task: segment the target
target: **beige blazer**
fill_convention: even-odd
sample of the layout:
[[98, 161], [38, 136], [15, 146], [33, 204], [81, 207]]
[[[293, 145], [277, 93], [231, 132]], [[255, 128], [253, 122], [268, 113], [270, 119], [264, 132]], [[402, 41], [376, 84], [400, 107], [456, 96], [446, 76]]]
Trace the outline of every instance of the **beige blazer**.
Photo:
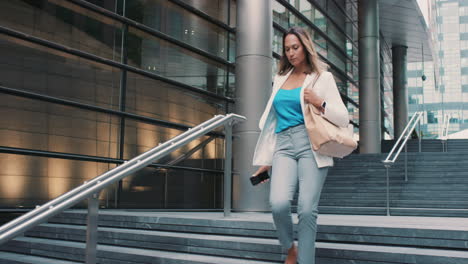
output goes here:
[[[277, 122], [276, 114], [272, 106], [273, 100], [279, 90], [292, 72], [292, 70], [283, 76], [275, 75], [272, 92], [265, 109], [259, 122], [260, 133], [255, 150], [253, 161], [253, 166], [272, 165], [274, 150], [276, 143], [276, 135], [275, 130]], [[322, 72], [313, 89], [315, 93], [327, 102], [325, 111], [323, 115], [326, 119], [338, 126], [343, 127], [347, 127], [349, 123], [348, 111], [341, 98], [333, 76], [330, 72]], [[313, 151], [317, 164], [319, 168], [333, 166], [333, 158], [328, 156], [322, 155]], [[315, 80], [316, 73], [307, 75], [302, 86], [300, 94], [301, 98], [304, 98], [304, 90]], [[300, 100], [303, 114], [306, 106], [304, 100]]]

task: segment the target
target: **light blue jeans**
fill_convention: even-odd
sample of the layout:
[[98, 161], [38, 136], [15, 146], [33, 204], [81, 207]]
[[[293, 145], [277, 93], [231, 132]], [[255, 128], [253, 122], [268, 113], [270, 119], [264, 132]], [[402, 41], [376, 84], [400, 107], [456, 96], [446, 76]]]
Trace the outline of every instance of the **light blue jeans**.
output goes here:
[[303, 264], [315, 264], [315, 245], [317, 226], [318, 205], [322, 188], [328, 172], [328, 167], [322, 168], [318, 168], [310, 146], [309, 139], [304, 125], [300, 125], [295, 127], [289, 128], [277, 134], [277, 139], [273, 161], [271, 181], [270, 198], [270, 204], [272, 209], [273, 217], [280, 243], [285, 249], [289, 249], [293, 245], [294, 239], [293, 234], [293, 225], [291, 213], [291, 203], [299, 183], [298, 210], [298, 263]]

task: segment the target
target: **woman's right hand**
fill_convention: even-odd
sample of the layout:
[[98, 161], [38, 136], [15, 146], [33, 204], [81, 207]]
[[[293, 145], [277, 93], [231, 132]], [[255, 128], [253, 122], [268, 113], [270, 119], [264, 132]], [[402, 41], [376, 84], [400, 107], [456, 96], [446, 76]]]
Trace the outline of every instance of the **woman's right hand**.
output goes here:
[[[256, 176], [261, 173], [262, 173], [271, 169], [271, 166], [266, 165], [259, 167], [259, 169], [251, 176]], [[263, 181], [260, 183], [264, 183], [268, 182], [268, 179]]]
[[251, 176], [256, 176], [261, 173], [262, 173], [271, 169], [271, 166], [266, 165], [259, 167], [259, 169]]

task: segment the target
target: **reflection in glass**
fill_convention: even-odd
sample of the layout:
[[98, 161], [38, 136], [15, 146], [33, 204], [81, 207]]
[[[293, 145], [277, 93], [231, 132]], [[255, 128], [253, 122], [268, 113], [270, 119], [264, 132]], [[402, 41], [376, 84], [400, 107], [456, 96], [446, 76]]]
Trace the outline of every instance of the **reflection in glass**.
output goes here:
[[64, 0], [47, 1], [45, 0], [36, 1], [18, 0], [16, 1], [2, 1], [2, 8], [0, 8], [0, 15], [2, 22], [2, 26], [53, 42], [93, 54], [108, 59], [119, 61], [121, 60], [121, 23], [103, 17], [98, 15], [94, 12], [80, 7]]
[[223, 177], [223, 173], [203, 172], [177, 169], [153, 168], [145, 168], [134, 175], [126, 178], [123, 183], [123, 187], [121, 195], [121, 207], [126, 208], [151, 208], [174, 209], [221, 209], [223, 205], [222, 195]]
[[[203, 12], [209, 15], [209, 16], [226, 24], [229, 24], [228, 19], [228, 1], [230, 0], [182, 0], [182, 1]], [[235, 7], [235, 5], [231, 4], [231, 8]], [[231, 17], [236, 14], [234, 13], [235, 14], [231, 14]], [[235, 2], [231, 0], [230, 2]]]
[[128, 64], [182, 83], [215, 93], [219, 95], [224, 95], [226, 75], [225, 66], [195, 53], [174, 45], [164, 40], [152, 36], [137, 29], [130, 28], [128, 36]]
[[224, 114], [224, 101], [219, 100], [208, 99], [194, 92], [188, 92], [183, 90], [179, 90], [178, 87], [173, 85], [136, 74], [129, 73], [127, 80], [127, 111], [137, 114], [191, 126], [197, 125], [211, 118], [217, 114]]
[[227, 31], [220, 27], [186, 10], [181, 7], [166, 0], [134, 0], [126, 2], [126, 16], [135, 21], [143, 24], [151, 28], [164, 33], [178, 40], [227, 60]]

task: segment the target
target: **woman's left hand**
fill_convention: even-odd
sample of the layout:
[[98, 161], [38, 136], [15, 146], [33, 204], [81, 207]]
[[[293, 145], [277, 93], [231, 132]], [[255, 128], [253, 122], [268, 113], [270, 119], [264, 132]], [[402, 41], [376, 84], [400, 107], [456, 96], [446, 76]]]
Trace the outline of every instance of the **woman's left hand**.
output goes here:
[[324, 101], [321, 97], [320, 97], [313, 91], [309, 89], [305, 89], [304, 92], [304, 99], [306, 103], [314, 105], [319, 111], [324, 112], [322, 105]]

